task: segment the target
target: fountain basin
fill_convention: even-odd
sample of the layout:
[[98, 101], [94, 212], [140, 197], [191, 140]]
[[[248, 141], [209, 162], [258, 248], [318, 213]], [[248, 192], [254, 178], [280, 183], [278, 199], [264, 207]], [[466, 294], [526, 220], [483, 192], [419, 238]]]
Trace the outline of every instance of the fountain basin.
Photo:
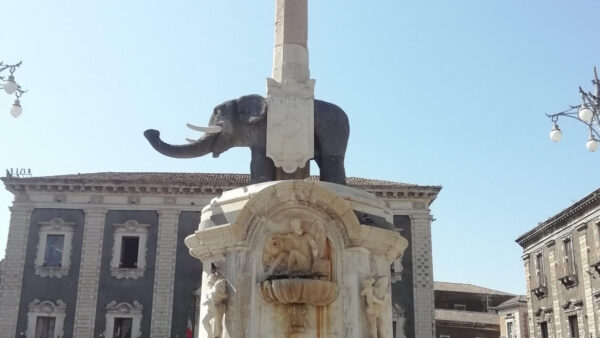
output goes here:
[[279, 305], [290, 304], [306, 304], [316, 306], [322, 306], [330, 304], [337, 298], [339, 289], [336, 283], [321, 280], [293, 278], [291, 279], [279, 279], [263, 281], [260, 288], [261, 293], [264, 299], [271, 303]]

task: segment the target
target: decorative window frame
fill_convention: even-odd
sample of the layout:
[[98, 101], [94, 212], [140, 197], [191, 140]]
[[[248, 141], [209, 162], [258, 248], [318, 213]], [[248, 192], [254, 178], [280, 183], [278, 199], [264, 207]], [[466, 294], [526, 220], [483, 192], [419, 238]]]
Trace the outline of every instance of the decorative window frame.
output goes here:
[[529, 274], [534, 277], [536, 282], [532, 284], [536, 287], [532, 289], [532, 293], [539, 299], [541, 299], [547, 296], [547, 280], [546, 273], [544, 265], [545, 256], [543, 250], [541, 249], [532, 255], [535, 274]]
[[[516, 328], [514, 318], [511, 313], [511, 316], [506, 318], [505, 317], [505, 321], [506, 337], [508, 338], [512, 338], [516, 337], [515, 328]], [[508, 328], [509, 322], [512, 326], [512, 333], [513, 334], [509, 335]]]
[[50, 301], [41, 301], [37, 299], [28, 304], [28, 308], [26, 338], [34, 338], [38, 317], [54, 317], [55, 319], [54, 338], [60, 338], [64, 336], [64, 332], [63, 330], [66, 313], [66, 304], [62, 300], [58, 300], [54, 303]]
[[118, 303], [115, 301], [111, 301], [106, 307], [106, 325], [104, 333], [103, 332], [104, 337], [113, 337], [114, 323], [115, 318], [132, 318], [132, 337], [137, 338], [142, 336], [141, 329], [141, 325], [143, 306], [138, 302], [134, 300], [133, 305], [125, 302]]
[[[148, 233], [150, 225], [148, 224], [141, 224], [134, 220], [128, 220], [127, 222], [120, 224], [113, 224], [114, 228], [113, 240], [112, 257], [110, 266], [111, 276], [120, 279], [137, 279], [143, 276], [146, 269], [146, 257]], [[122, 237], [139, 237], [137, 268], [121, 268], [120, 263], [122, 244]]]
[[534, 312], [535, 321], [538, 326], [542, 323], [544, 322], [551, 323], [553, 319], [553, 309], [551, 308], [540, 307], [537, 311]]
[[592, 294], [594, 302], [595, 302], [597, 309], [597, 311], [600, 311], [600, 289], [596, 290], [593, 290]]
[[399, 338], [406, 338], [405, 329], [406, 322], [405, 313], [406, 312], [402, 307], [401, 305], [394, 303], [392, 307], [392, 320], [396, 330], [396, 336]]
[[402, 263], [403, 255], [402, 255], [396, 259], [391, 265], [391, 283], [401, 282], [402, 280], [403, 267]]
[[[35, 274], [41, 277], [60, 278], [68, 275], [71, 263], [72, 240], [76, 223], [72, 222], [66, 222], [60, 218], [55, 218], [45, 222], [40, 222], [38, 223], [40, 227], [36, 258], [34, 264], [35, 270]], [[64, 237], [62, 259], [60, 267], [51, 267], [45, 266], [45, 255], [48, 235], [63, 235]]]

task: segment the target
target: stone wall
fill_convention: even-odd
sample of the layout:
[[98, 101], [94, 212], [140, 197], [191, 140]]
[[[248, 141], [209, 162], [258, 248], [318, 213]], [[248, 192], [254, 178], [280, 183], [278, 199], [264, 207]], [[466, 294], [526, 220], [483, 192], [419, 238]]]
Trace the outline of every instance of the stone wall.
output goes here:
[[[17, 324], [17, 332], [27, 332], [28, 305], [35, 300], [56, 302], [60, 300], [67, 304], [63, 328], [65, 336], [72, 336], [77, 292], [77, 284], [79, 277], [79, 273], [84, 220], [84, 213], [80, 210], [48, 209], [35, 209], [30, 218], [28, 237], [25, 245], [26, 249], [22, 288], [28, 291], [20, 293], [20, 303]], [[57, 277], [40, 276], [36, 274], [35, 261], [39, 244], [39, 234], [40, 222], [49, 221], [53, 219], [58, 219], [75, 223], [71, 254], [71, 264], [67, 276]]]

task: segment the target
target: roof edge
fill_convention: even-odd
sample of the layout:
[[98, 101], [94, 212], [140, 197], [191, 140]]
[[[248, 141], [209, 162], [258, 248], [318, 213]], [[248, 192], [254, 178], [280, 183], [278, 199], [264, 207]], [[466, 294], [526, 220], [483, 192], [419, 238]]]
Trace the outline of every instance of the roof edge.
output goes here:
[[547, 231], [559, 228], [567, 224], [571, 219], [571, 218], [592, 207], [592, 203], [600, 204], [600, 187], [584, 197], [545, 221], [518, 237], [515, 241], [517, 243], [523, 248], [524, 248], [535, 239]]

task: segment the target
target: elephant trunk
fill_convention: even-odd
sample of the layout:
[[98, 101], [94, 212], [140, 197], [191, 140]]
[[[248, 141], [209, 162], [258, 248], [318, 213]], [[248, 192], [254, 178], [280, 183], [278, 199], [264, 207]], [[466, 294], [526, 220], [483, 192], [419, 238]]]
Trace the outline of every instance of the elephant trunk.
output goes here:
[[185, 145], [173, 145], [163, 142], [160, 138], [160, 132], [156, 130], [150, 129], [144, 132], [144, 135], [155, 150], [164, 155], [176, 158], [191, 158], [200, 157], [212, 152], [212, 148], [214, 140], [214, 134], [208, 134], [204, 136], [199, 140], [197, 142]]

